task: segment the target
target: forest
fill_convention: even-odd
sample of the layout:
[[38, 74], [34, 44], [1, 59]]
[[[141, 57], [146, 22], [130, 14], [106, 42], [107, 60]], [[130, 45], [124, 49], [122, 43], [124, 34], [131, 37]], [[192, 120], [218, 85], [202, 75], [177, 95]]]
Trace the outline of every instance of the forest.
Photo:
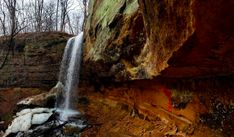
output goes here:
[[0, 35], [17, 35], [18, 33], [35, 32], [57, 31], [66, 32], [72, 34], [78, 34], [81, 30], [82, 25], [79, 25], [83, 19], [83, 14], [86, 9], [84, 5], [88, 6], [86, 0], [83, 1], [79, 0], [23, 0], [0, 0]]

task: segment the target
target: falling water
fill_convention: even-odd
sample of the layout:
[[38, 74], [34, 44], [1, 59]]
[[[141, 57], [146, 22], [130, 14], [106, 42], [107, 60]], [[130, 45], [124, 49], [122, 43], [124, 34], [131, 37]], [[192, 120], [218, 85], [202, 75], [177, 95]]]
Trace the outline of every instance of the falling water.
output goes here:
[[71, 105], [72, 100], [71, 95], [72, 97], [75, 93], [77, 85], [79, 81], [79, 77], [81, 58], [82, 52], [83, 36], [83, 32], [81, 32], [75, 37], [69, 39], [65, 48], [65, 49], [62, 62], [61, 65], [59, 77], [59, 82], [57, 83], [61, 83], [63, 84], [62, 88], [63, 87], [62, 93], [57, 99], [57, 107], [60, 113], [60, 120], [66, 121], [68, 118], [69, 117], [73, 115], [80, 113], [72, 109], [72, 103]]

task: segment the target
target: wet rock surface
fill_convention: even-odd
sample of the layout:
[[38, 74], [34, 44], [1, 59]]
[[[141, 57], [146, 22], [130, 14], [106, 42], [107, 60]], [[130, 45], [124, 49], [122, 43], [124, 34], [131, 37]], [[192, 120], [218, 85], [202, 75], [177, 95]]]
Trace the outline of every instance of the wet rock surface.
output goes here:
[[37, 126], [32, 128], [28, 131], [24, 132], [19, 132], [16, 134], [14, 134], [15, 136], [20, 137], [79, 137], [81, 132], [86, 126], [87, 124], [82, 120], [74, 120], [74, 119], [67, 122], [61, 124], [60, 121], [56, 120], [54, 120], [47, 122], [42, 125]]
[[214, 98], [210, 101], [212, 101], [212, 105], [211, 106], [212, 108], [210, 112], [201, 114], [200, 119], [200, 120], [202, 123], [207, 125], [213, 129], [220, 130], [224, 132], [225, 136], [233, 136], [234, 134], [233, 127], [234, 129], [234, 123], [232, 122], [234, 118], [234, 108], [233, 104], [224, 104], [216, 98], [216, 99]]
[[[135, 99], [142, 102], [135, 102], [131, 100], [128, 101], [124, 98], [131, 93], [122, 93], [119, 97], [117, 93], [121, 90], [127, 89], [122, 87], [117, 89], [116, 88], [106, 89], [103, 88], [102, 92], [92, 92], [91, 93], [92, 89], [86, 87], [85, 90], [90, 92], [88, 93], [86, 92], [82, 94], [82, 98], [86, 98], [86, 100], [89, 100], [89, 104], [80, 104], [76, 107], [80, 110], [85, 113], [85, 117], [89, 120], [90, 127], [86, 129], [81, 133], [81, 137], [97, 137], [101, 136], [134, 137], [160, 137], [164, 136], [181, 137], [201, 137], [205, 136], [212, 137], [221, 137], [226, 136], [220, 130], [212, 129], [200, 123], [193, 123], [189, 126], [184, 126], [187, 124], [186, 121], [180, 121], [180, 118], [186, 118], [180, 114], [173, 109], [173, 111], [167, 111], [165, 114], [163, 109], [155, 110], [161, 107], [157, 106], [155, 101], [155, 107], [150, 107], [145, 105], [147, 101], [143, 102], [144, 98], [139, 96]], [[190, 107], [185, 109], [183, 113], [193, 114], [189, 108], [194, 109], [198, 109], [198, 104], [189, 104]], [[160, 94], [161, 101], [157, 105], [167, 104], [167, 100]], [[132, 90], [131, 94], [135, 94]], [[107, 92], [104, 90], [108, 90]], [[158, 92], [155, 93], [159, 94]]]
[[19, 101], [25, 98], [36, 95], [40, 94], [44, 92], [46, 92], [48, 91], [44, 89], [26, 88], [2, 88], [4, 89], [0, 89], [0, 105], [1, 103], [0, 112], [0, 118], [2, 122], [0, 124], [0, 130], [4, 130], [5, 131], [7, 127], [13, 119], [12, 119], [16, 112], [18, 112], [24, 108], [20, 108], [20, 110], [16, 105]]
[[29, 97], [24, 99], [17, 103], [17, 105], [18, 109], [27, 108], [44, 107], [54, 108], [56, 103], [57, 96], [59, 96], [63, 90], [63, 88], [64, 88], [62, 83], [60, 82], [59, 82], [48, 92], [44, 93], [34, 96]]
[[[40, 94], [39, 90], [36, 95], [27, 98], [33, 99], [28, 103], [21, 105], [16, 108], [16, 102], [18, 101], [6, 102], [9, 107], [14, 106], [9, 109], [11, 110], [0, 111], [1, 118], [0, 125], [0, 136], [15, 137], [49, 137], [47, 136], [54, 137], [78, 137], [85, 128], [89, 127], [89, 123], [87, 121], [81, 113], [75, 113], [78, 115], [74, 115], [66, 121], [60, 121], [60, 114], [59, 110], [55, 110], [54, 108], [38, 108], [39, 106], [46, 107], [46, 103], [42, 103], [47, 101], [47, 98], [43, 98], [43, 102], [41, 99], [38, 102], [37, 98], [42, 95], [51, 95], [51, 93], [59, 93], [57, 89], [59, 89], [59, 84], [53, 88], [52, 88], [50, 92]], [[4, 94], [3, 100], [4, 102], [8, 98], [15, 98], [14, 96], [12, 97], [10, 93], [19, 94], [16, 96], [22, 96], [22, 98], [28, 95], [35, 95], [29, 91], [37, 90], [39, 89], [29, 89], [19, 88], [21, 92], [13, 92], [13, 89], [4, 89], [7, 91], [1, 90]], [[83, 104], [87, 104], [87, 100], [82, 99]], [[30, 104], [37, 102], [37, 105]], [[5, 106], [3, 101], [0, 103]], [[43, 96], [46, 97], [48, 96]]]
[[[231, 81], [223, 83], [217, 79], [212, 82], [210, 79], [202, 80], [201, 79], [196, 81], [187, 80], [187, 81], [164, 83], [160, 82], [157, 80], [144, 80], [131, 82], [117, 83], [110, 85], [103, 85], [98, 90], [94, 87], [82, 85], [79, 91], [81, 97], [79, 100], [85, 100], [90, 103], [79, 103], [78, 109], [83, 111], [93, 127], [84, 132], [86, 136], [118, 136], [150, 136], [149, 133], [156, 137], [160, 137], [166, 135], [200, 137], [200, 136], [219, 137], [232, 136], [234, 127], [231, 121], [233, 121], [233, 110], [232, 101], [234, 96], [233, 91], [233, 86]], [[159, 128], [160, 126], [165, 127], [169, 127], [164, 130]], [[148, 124], [153, 125], [152, 129], [147, 127]], [[158, 125], [159, 127], [155, 127], [154, 125]], [[111, 131], [107, 133], [103, 131]]]

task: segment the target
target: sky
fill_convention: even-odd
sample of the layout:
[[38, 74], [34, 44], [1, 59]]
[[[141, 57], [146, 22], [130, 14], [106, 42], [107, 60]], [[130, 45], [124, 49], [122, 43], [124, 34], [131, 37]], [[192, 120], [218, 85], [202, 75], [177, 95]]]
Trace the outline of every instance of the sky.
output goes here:
[[[82, 10], [81, 11], [82, 6], [81, 8], [82, 2], [82, 0], [69, 0], [71, 3], [71, 9], [74, 9], [70, 12], [81, 12]], [[46, 2], [55, 2], [56, 4], [57, 0], [43, 0]], [[25, 0], [26, 2], [29, 1], [33, 1], [31, 0]]]
[[[81, 17], [80, 20], [83, 20], [83, 16], [81, 16], [83, 15], [82, 10], [83, 12], [83, 5], [82, 1], [84, 0], [69, 0], [69, 16], [72, 23], [73, 26], [74, 24], [74, 27], [77, 26], [76, 20], [77, 16], [81, 15], [80, 17]], [[23, 1], [25, 5], [26, 4], [30, 2], [34, 3], [34, 0], [21, 0], [17, 0], [18, 5], [19, 4]], [[57, 0], [44, 0], [44, 3], [47, 3], [51, 2], [55, 3], [56, 6]], [[82, 26], [82, 21], [79, 21], [79, 26]], [[4, 0], [0, 0], [1, 1], [2, 1]], [[76, 30], [75, 32], [77, 32]], [[0, 33], [1, 35], [1, 31]]]

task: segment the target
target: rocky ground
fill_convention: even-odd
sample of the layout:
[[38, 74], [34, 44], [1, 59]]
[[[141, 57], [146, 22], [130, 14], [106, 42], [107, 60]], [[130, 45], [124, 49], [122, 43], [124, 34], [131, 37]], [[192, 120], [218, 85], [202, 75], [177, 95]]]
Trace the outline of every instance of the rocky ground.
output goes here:
[[82, 111], [85, 115], [88, 120], [91, 127], [86, 129], [81, 135], [83, 137], [95, 137], [93, 136], [100, 137], [160, 137], [164, 136], [181, 137], [191, 136], [192, 137], [219, 137], [223, 136], [219, 130], [213, 130], [203, 125], [196, 125], [196, 127], [190, 134], [186, 133], [179, 130], [174, 121], [169, 121], [161, 119], [156, 117], [154, 120], [150, 120], [146, 117], [143, 117], [133, 110], [126, 105], [120, 103], [106, 98], [100, 94], [96, 93], [86, 98], [82, 98], [78, 107], [78, 109]]
[[[159, 137], [163, 136], [184, 137], [184, 136], [199, 137], [207, 136], [212, 137], [218, 137], [223, 136], [220, 130], [213, 130], [204, 125], [200, 124], [196, 124], [190, 132], [181, 131], [179, 126], [177, 125], [175, 121], [169, 121], [160, 117], [154, 117], [153, 119], [147, 116], [142, 115], [136, 110], [130, 106], [105, 96], [103, 93], [98, 92], [94, 92], [90, 95], [86, 94], [81, 95], [74, 104], [77, 104], [77, 110], [81, 111], [87, 121], [89, 125], [81, 134], [82, 137], [95, 137], [93, 136], [102, 137]], [[12, 119], [13, 114], [16, 107], [16, 103], [20, 100], [28, 96], [35, 95], [46, 91], [38, 89], [20, 88], [15, 88], [13, 89], [2, 89], [0, 93], [1, 95], [1, 104], [2, 106], [0, 110], [1, 120], [5, 122], [1, 126], [1, 130], [5, 130], [7, 124], [9, 124]], [[73, 129], [69, 128], [65, 128], [65, 133], [72, 136]], [[94, 90], [91, 88], [86, 88], [85, 89], [90, 91]]]
[[47, 90], [32, 88], [4, 88], [0, 89], [0, 106], [1, 104], [0, 111], [0, 122], [1, 120], [0, 126], [0, 130], [5, 130], [7, 126], [11, 121], [14, 114], [17, 110], [16, 111], [16, 106], [17, 102], [18, 102], [23, 99], [30, 96], [39, 94], [44, 92]]

